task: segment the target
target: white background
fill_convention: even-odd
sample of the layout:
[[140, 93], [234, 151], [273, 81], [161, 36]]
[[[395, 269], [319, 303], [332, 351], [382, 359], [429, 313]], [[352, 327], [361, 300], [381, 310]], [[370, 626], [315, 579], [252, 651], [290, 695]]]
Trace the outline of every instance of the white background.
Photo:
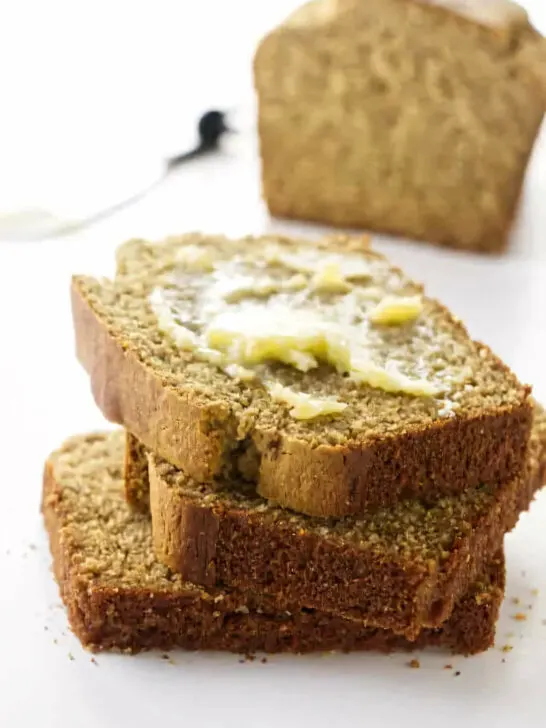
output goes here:
[[[69, 632], [49, 568], [49, 556], [39, 513], [42, 462], [66, 435], [105, 426], [91, 399], [87, 379], [74, 360], [68, 293], [71, 272], [109, 272], [115, 245], [131, 235], [154, 237], [191, 229], [240, 233], [273, 229], [319, 233], [318, 228], [270, 222], [260, 201], [249, 62], [258, 37], [296, 3], [290, 2], [204, 1], [106, 3], [96, 2], [0, 3], [0, 212], [22, 202], [46, 200], [71, 213], [150, 179], [166, 154], [190, 145], [195, 117], [210, 105], [232, 109], [241, 133], [227, 142], [220, 156], [188, 166], [142, 203], [101, 224], [71, 237], [32, 243], [0, 242], [0, 453], [2, 462], [0, 524], [0, 725], [48, 728], [163, 724], [212, 726], [395, 725], [417, 723], [422, 726], [543, 724], [546, 701], [543, 684], [546, 671], [546, 496], [541, 497], [508, 540], [508, 594], [498, 630], [498, 647], [472, 660], [428, 653], [420, 656], [421, 670], [408, 669], [406, 656], [271, 657], [268, 661], [240, 664], [236, 656], [176, 653], [173, 665], [156, 654], [135, 657], [99, 655], [94, 665]], [[529, 172], [523, 205], [510, 253], [500, 260], [466, 256], [399, 241], [378, 240], [378, 246], [417, 277], [467, 322], [472, 334], [487, 341], [546, 402], [546, 239], [546, 144], [543, 133]], [[526, 3], [541, 30], [546, 30], [546, 8], [541, 0]], [[529, 618], [516, 623], [510, 616], [522, 609]], [[499, 650], [505, 643], [514, 647], [508, 654]]]

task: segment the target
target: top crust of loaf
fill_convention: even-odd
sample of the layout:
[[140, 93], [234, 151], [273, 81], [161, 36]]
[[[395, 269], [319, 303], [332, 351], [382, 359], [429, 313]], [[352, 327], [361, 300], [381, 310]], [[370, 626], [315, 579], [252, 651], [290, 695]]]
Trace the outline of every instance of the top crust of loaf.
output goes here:
[[[384, 0], [385, 4], [415, 6], [415, 12], [423, 12], [437, 18], [442, 26], [446, 20], [470, 30], [473, 25], [476, 32], [468, 33], [468, 42], [471, 46], [473, 41], [489, 48], [501, 65], [505, 66], [514, 81], [518, 78], [531, 86], [542, 102], [542, 109], [546, 104], [546, 40], [530, 22], [526, 10], [512, 0]], [[271, 55], [277, 47], [277, 42], [293, 33], [300, 35], [336, 33], [341, 30], [354, 27], [355, 21], [353, 14], [360, 11], [360, 0], [312, 0], [293, 12], [279, 26], [264, 37], [257, 50], [254, 60], [254, 73], [259, 94], [278, 94], [270, 78]], [[285, 78], [284, 86], [289, 89], [291, 82]]]
[[[529, 26], [529, 19], [526, 10], [516, 3], [509, 0], [400, 0], [404, 2], [413, 2], [419, 5], [430, 6], [433, 10], [446, 12], [463, 19], [494, 29], [514, 29]], [[284, 21], [283, 26], [291, 28], [302, 28], [314, 26], [328, 22], [355, 5], [355, 0], [312, 0], [297, 9]]]
[[426, 5], [430, 5], [447, 11], [477, 23], [494, 28], [515, 28], [529, 25], [528, 13], [518, 4], [509, 0], [411, 0]]
[[[238, 476], [258, 482], [258, 492], [284, 505], [312, 515], [340, 516], [362, 512], [372, 505], [388, 504], [415, 493], [425, 496], [457, 491], [481, 482], [500, 484], [518, 473], [523, 464], [531, 423], [532, 409], [528, 399], [529, 391], [484, 345], [472, 341], [461, 323], [436, 301], [425, 299], [425, 313], [462, 348], [464, 360], [473, 370], [473, 387], [461, 387], [458, 410], [452, 418], [438, 419], [427, 400], [389, 393], [363, 385], [356, 388], [326, 366], [305, 375], [287, 366], [273, 369], [284, 386], [302, 382], [312, 390], [348, 398], [348, 410], [337, 417], [300, 422], [290, 417], [285, 406], [273, 401], [261, 385], [234, 380], [210, 363], [195, 360], [159, 330], [147, 297], [154, 285], [173, 269], [176, 251], [188, 244], [203, 243], [234, 251], [264, 245], [264, 239], [247, 238], [239, 241], [190, 235], [154, 246], [138, 240], [124, 245], [118, 255], [118, 276], [115, 282], [76, 277], [73, 282], [72, 297], [78, 356], [90, 374], [95, 399], [106, 417], [123, 425], [149, 448], [199, 481], [223, 483]], [[329, 249], [344, 249], [346, 241], [328, 240]], [[381, 257], [364, 250], [362, 256]]]
[[264, 38], [254, 58], [254, 81], [259, 102], [258, 124], [262, 170], [262, 194], [272, 216], [313, 221], [346, 228], [357, 228], [485, 253], [500, 253], [507, 247], [520, 200], [525, 172], [546, 109], [546, 41], [516, 4], [506, 2], [399, 0], [320, 0], [306, 5]]
[[[464, 53], [475, 44], [487, 48], [497, 60], [499, 68], [503, 67], [513, 81], [522, 82], [536, 94], [543, 112], [546, 105], [546, 38], [531, 24], [526, 10], [512, 0], [385, 0], [385, 18], [387, 18], [387, 4], [413, 6], [416, 13], [422, 12], [439, 21], [439, 33], [446, 21], [472, 32], [465, 33], [467, 45], [458, 51]], [[297, 9], [263, 39], [256, 52], [253, 64], [256, 86], [261, 96], [278, 95], [277, 84], [271, 82], [272, 59], [278, 47], [278, 42], [293, 34], [306, 36], [326, 36], [353, 28], [356, 21], [354, 15], [362, 9], [360, 0], [312, 0]], [[283, 84], [285, 91], [294, 85], [289, 79], [284, 79]]]

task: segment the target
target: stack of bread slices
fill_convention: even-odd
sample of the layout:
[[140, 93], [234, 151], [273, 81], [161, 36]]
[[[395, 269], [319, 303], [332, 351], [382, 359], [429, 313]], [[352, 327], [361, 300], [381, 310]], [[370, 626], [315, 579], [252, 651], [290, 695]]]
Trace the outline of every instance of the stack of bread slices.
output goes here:
[[152, 244], [137, 239], [120, 246], [114, 280], [76, 276], [71, 287], [77, 356], [89, 374], [94, 398], [106, 418], [124, 429], [72, 438], [50, 457], [45, 467], [43, 507], [57, 579], [74, 633], [92, 649], [217, 649], [244, 653], [414, 649], [434, 645], [468, 655], [490, 647], [505, 586], [503, 541], [546, 478], [546, 416], [529, 391], [487, 347], [472, 340], [461, 322], [362, 239], [339, 237], [312, 242], [273, 237], [235, 239], [191, 234]]

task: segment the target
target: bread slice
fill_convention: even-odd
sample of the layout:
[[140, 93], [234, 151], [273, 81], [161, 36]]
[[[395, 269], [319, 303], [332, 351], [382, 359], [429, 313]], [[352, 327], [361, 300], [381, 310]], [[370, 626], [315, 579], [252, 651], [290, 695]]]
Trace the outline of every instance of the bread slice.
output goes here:
[[[219, 487], [241, 478], [257, 484], [258, 493], [285, 506], [311, 515], [340, 516], [355, 514], [411, 496], [434, 497], [481, 484], [499, 484], [517, 475], [523, 466], [532, 418], [529, 390], [483, 345], [472, 341], [464, 327], [439, 303], [422, 295], [422, 289], [359, 240], [340, 237], [315, 243], [277, 238], [247, 238], [236, 241], [193, 234], [154, 245], [138, 240], [123, 245], [118, 254], [118, 274], [115, 281], [78, 276], [73, 279], [72, 298], [78, 357], [89, 373], [96, 402], [107, 418], [126, 427], [147, 447], [199, 481]], [[179, 335], [203, 337], [213, 306], [236, 317], [249, 311], [258, 322], [271, 319], [271, 309], [287, 315], [274, 320], [275, 336], [260, 342], [272, 358], [255, 365], [253, 370], [232, 363], [225, 367], [204, 358], [221, 352], [204, 348], [188, 350]], [[336, 317], [357, 317], [341, 333], [345, 338], [339, 348], [350, 347], [350, 363], [336, 366], [319, 362], [307, 372], [273, 358], [292, 354], [310, 362], [310, 353], [283, 348], [308, 342], [318, 319], [329, 337]], [[412, 320], [391, 325], [376, 322], [377, 310], [385, 312], [393, 301], [418, 305]], [[310, 403], [333, 403], [343, 411], [303, 420], [297, 410], [306, 409]], [[235, 303], [228, 302], [218, 288], [244, 280]], [[354, 353], [362, 350], [367, 360], [356, 373], [352, 368]], [[168, 315], [156, 309], [154, 295], [167, 298]], [[263, 278], [282, 292], [263, 293]], [[303, 408], [286, 403], [287, 393], [305, 404]], [[295, 281], [304, 288], [294, 293], [284, 289]], [[282, 336], [296, 324], [299, 335]], [[317, 277], [326, 290], [316, 291]], [[340, 353], [328, 339], [334, 357]], [[421, 394], [431, 385], [436, 393]], [[341, 284], [343, 292], [327, 288]], [[203, 263], [213, 271], [197, 268]]]
[[[495, 490], [483, 486], [455, 496], [445, 496], [429, 507], [418, 501], [407, 501], [362, 517], [338, 521], [308, 517], [280, 509], [255, 496], [243, 487], [218, 492], [198, 483], [153, 454], [149, 454], [150, 498], [155, 552], [160, 561], [192, 581], [206, 586], [221, 585], [243, 589], [254, 589], [274, 596], [282, 609], [284, 603], [296, 603], [360, 621], [369, 626], [392, 630], [413, 640], [423, 627], [436, 628], [449, 618], [455, 606], [490, 559], [502, 546], [505, 533], [514, 527], [522, 510], [527, 510], [535, 493], [546, 481], [546, 416], [541, 409], [537, 416], [524, 475]], [[140, 450], [140, 483], [145, 480], [146, 463]], [[139, 457], [129, 435], [128, 457]]]
[[257, 651], [276, 652], [306, 652], [316, 650], [392, 650], [441, 646], [455, 652], [468, 654], [483, 651], [493, 644], [496, 621], [504, 590], [504, 559], [502, 551], [492, 560], [482, 576], [455, 609], [452, 617], [441, 629], [424, 631], [413, 644], [387, 631], [376, 630], [318, 611], [297, 608], [279, 613], [268, 596], [224, 590], [205, 590], [187, 583], [157, 561], [153, 555], [150, 518], [130, 510], [123, 498], [122, 483], [123, 434], [118, 432], [72, 438], [48, 459], [45, 467], [42, 511], [50, 538], [55, 573], [73, 630], [84, 645], [95, 650], [112, 649], [131, 651], [154, 648], [212, 649], [246, 653]]
[[546, 106], [546, 41], [530, 24], [524, 9], [506, 0], [318, 0], [305, 4], [263, 40], [255, 56], [254, 75], [257, 94], [263, 196], [272, 215], [377, 231], [479, 252], [500, 252], [506, 247], [520, 197], [525, 172]]

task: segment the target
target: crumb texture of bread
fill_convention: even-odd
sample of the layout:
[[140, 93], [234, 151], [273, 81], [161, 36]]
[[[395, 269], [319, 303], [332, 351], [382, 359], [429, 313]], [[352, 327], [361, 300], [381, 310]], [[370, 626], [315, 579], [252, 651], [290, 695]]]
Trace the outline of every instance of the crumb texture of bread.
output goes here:
[[[78, 276], [73, 279], [72, 298], [78, 357], [89, 373], [95, 401], [107, 418], [126, 427], [149, 449], [198, 480], [221, 488], [240, 477], [256, 484], [259, 494], [284, 506], [311, 515], [344, 517], [417, 495], [435, 497], [483, 484], [500, 484], [513, 478], [523, 467], [532, 418], [529, 390], [482, 344], [472, 341], [464, 327], [439, 302], [422, 295], [420, 316], [414, 323], [384, 328], [373, 346], [382, 361], [418, 362], [422, 370], [449, 390], [438, 398], [392, 392], [354, 380], [326, 363], [304, 372], [284, 363], [262, 363], [258, 382], [235, 378], [180, 346], [159, 324], [150, 302], [152, 291], [165, 286], [189, 306], [192, 326], [198, 316], [191, 307], [207, 281], [205, 275], [190, 276], [179, 261], [188, 248], [206, 251], [220, 265], [255, 256], [271, 243], [288, 253], [295, 249], [326, 250], [343, 258], [349, 248], [360, 263], [372, 265], [379, 279], [371, 278], [370, 288], [395, 284], [403, 291], [420, 291], [418, 286], [356, 239], [339, 237], [315, 243], [274, 238], [246, 238], [234, 241], [219, 237], [192, 234], [153, 245], [140, 240], [127, 243], [118, 251], [118, 273], [114, 281]], [[320, 398], [336, 398], [345, 408], [336, 415], [297, 421], [285, 403], [277, 401], [262, 382], [267, 381]]]
[[471, 654], [485, 650], [493, 644], [496, 620], [504, 592], [504, 556], [500, 550], [458, 605], [451, 618], [441, 629], [424, 630], [413, 643], [387, 631], [374, 629], [322, 612], [295, 607], [281, 612], [267, 595], [227, 590], [206, 590], [188, 583], [160, 563], [153, 555], [150, 517], [131, 509], [123, 498], [123, 432], [72, 437], [45, 464], [42, 509], [52, 551], [54, 571], [73, 631], [85, 646], [93, 650], [133, 651], [172, 648], [224, 650], [241, 653], [373, 650], [383, 651], [420, 649], [429, 646], [442, 647], [456, 653]]
[[272, 215], [388, 233], [467, 250], [496, 253], [504, 251], [517, 210], [527, 165], [546, 108], [546, 41], [529, 23], [526, 12], [514, 3], [501, 1], [445, 0], [317, 0], [305, 6], [261, 41], [254, 60], [254, 80], [257, 93], [263, 195]]
[[127, 433], [126, 438], [126, 442], [123, 479], [125, 490], [125, 497], [128, 504], [132, 507], [148, 514], [150, 509], [149, 498], [149, 483], [147, 459], [147, 451], [144, 445], [136, 438]]
[[255, 588], [282, 600], [337, 613], [375, 627], [391, 629], [413, 639], [423, 627], [438, 627], [444, 622], [491, 557], [503, 545], [504, 535], [516, 525], [521, 512], [527, 509], [546, 476], [546, 434], [544, 410], [538, 410], [525, 475], [495, 490], [483, 486], [460, 494], [443, 497], [428, 505], [419, 501], [406, 501], [363, 517], [338, 520], [313, 518], [286, 511], [248, 493], [243, 487], [219, 492], [197, 483], [153, 454], [149, 454], [150, 497], [155, 553], [161, 561], [194, 582], [209, 586], [222, 584], [243, 589]]

